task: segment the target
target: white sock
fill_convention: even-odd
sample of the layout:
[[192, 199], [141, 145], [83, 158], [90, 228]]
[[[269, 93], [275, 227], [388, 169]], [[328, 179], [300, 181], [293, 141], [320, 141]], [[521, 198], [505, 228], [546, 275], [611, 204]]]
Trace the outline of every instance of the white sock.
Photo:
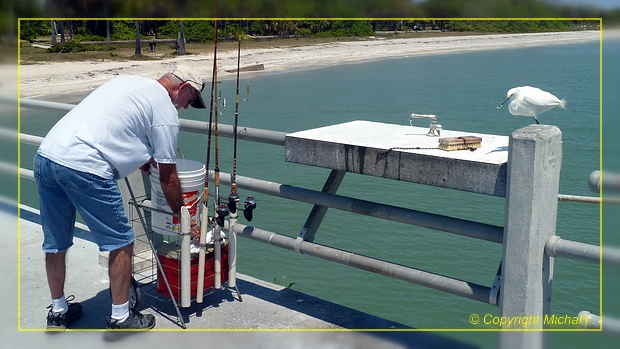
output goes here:
[[118, 322], [124, 322], [129, 316], [129, 302], [120, 305], [116, 305], [112, 304], [112, 313], [111, 318], [118, 320]]
[[65, 314], [68, 310], [68, 304], [63, 293], [62, 297], [58, 299], [52, 299], [52, 312], [56, 313]]

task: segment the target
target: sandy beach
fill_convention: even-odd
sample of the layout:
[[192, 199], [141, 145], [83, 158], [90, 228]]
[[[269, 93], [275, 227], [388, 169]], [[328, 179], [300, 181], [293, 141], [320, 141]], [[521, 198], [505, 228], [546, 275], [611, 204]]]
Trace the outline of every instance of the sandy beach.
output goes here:
[[[277, 41], [272, 48], [241, 50], [241, 67], [263, 64], [265, 71], [241, 74], [261, 74], [318, 68], [327, 66], [365, 62], [375, 60], [482, 50], [505, 49], [562, 44], [579, 43], [600, 40], [600, 31], [482, 35], [470, 36], [454, 36], [407, 39], [372, 37], [362, 41], [338, 42], [308, 46], [290, 47], [283, 48], [277, 46]], [[166, 59], [146, 61], [92, 61], [32, 64], [19, 66], [20, 94], [22, 98], [49, 99], [59, 95], [81, 95], [86, 94], [116, 75], [131, 74], [144, 76], [156, 79], [168, 70], [173, 64], [183, 64], [188, 65], [199, 71], [205, 80], [211, 80], [213, 61], [213, 51]], [[236, 73], [227, 73], [226, 70], [235, 69], [237, 65], [237, 51], [218, 52], [218, 80], [235, 79]]]

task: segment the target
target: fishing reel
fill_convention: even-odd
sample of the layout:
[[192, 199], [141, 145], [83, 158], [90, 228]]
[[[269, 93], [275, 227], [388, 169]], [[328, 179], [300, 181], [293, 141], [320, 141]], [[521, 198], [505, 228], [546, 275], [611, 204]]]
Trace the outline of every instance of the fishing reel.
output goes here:
[[228, 198], [228, 210], [229, 210], [231, 214], [233, 214], [237, 212], [237, 204], [239, 203], [240, 199], [239, 195], [235, 192], [231, 192]]
[[253, 211], [256, 207], [256, 202], [254, 198], [252, 196], [248, 196], [244, 204], [244, 217], [245, 217], [247, 221], [252, 221], [253, 215]]
[[[238, 206], [239, 201], [240, 203], [240, 198], [238, 194], [234, 188], [229, 195], [228, 200], [227, 208], [227, 212], [234, 214], [237, 212]], [[253, 211], [256, 207], [256, 201], [252, 196], [248, 196], [244, 204], [244, 208], [243, 213], [246, 220], [251, 221], [253, 217]], [[222, 206], [226, 206], [223, 203]], [[233, 186], [236, 188], [236, 185]]]
[[223, 228], [224, 227], [225, 217], [229, 215], [229, 210], [226, 204], [221, 204], [221, 205], [217, 207], [216, 212], [217, 213], [216, 220], [218, 225]]

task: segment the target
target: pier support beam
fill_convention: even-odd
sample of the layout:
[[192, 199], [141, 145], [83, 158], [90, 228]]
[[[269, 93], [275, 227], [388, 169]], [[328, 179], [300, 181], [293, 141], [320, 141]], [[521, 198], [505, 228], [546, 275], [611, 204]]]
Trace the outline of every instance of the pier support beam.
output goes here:
[[[297, 239], [294, 251], [299, 252], [299, 246], [303, 240], [312, 242], [319, 228], [321, 223], [327, 212], [328, 208], [327, 206], [315, 205], [308, 217]], [[337, 170], [332, 170], [322, 190], [323, 193], [335, 194], [343, 179], [347, 171]]]
[[[509, 319], [527, 319], [527, 321], [512, 321], [511, 325], [503, 328], [528, 329], [543, 329], [544, 315], [550, 313], [551, 290], [553, 275], [553, 259], [545, 253], [545, 245], [548, 239], [556, 233], [557, 202], [562, 155], [561, 132], [557, 127], [549, 125], [531, 125], [516, 131], [510, 136], [507, 169], [507, 177], [502, 273], [499, 305], [500, 309], [500, 316]], [[536, 336], [528, 332], [504, 333], [500, 336], [501, 348], [539, 348], [543, 346], [542, 336]]]

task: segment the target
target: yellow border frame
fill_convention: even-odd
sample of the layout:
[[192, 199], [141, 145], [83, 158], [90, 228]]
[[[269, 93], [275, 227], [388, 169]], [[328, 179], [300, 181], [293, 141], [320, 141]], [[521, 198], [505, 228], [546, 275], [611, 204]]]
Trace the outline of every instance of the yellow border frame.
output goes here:
[[[602, 251], [603, 242], [602, 227], [602, 201], [603, 195], [601, 190], [599, 194], [600, 201], [599, 206], [599, 249], [600, 253], [599, 272], [599, 312], [601, 319], [601, 325], [599, 329], [574, 329], [570, 328], [554, 329], [494, 329], [459, 328], [443, 329], [439, 328], [405, 329], [258, 329], [155, 329], [150, 331], [163, 332], [295, 332], [299, 331], [306, 332], [442, 332], [602, 332], [603, 300], [602, 290], [603, 286]], [[599, 166], [602, 170], [603, 158], [602, 140], [603, 136], [603, 124], [602, 113], [603, 93], [602, 88], [603, 84], [602, 59], [603, 28], [602, 18], [427, 18], [423, 17], [417, 18], [404, 17], [402, 18], [312, 18], [311, 20], [417, 20], [491, 21], [562, 20], [599, 21], [599, 44]], [[17, 310], [18, 332], [46, 332], [46, 329], [25, 329], [21, 327], [21, 226], [20, 222], [21, 184], [21, 56], [21, 46], [18, 46], [18, 118], [17, 122], [18, 142], [18, 156], [17, 163], [18, 169], [17, 192], [17, 217], [18, 236], [17, 243], [18, 259], [17, 264], [18, 268], [17, 293]], [[61, 17], [57, 18], [18, 18], [18, 23], [21, 24], [22, 20], [175, 20], [212, 20], [216, 18], [117, 18], [82, 18]], [[232, 18], [217, 18], [218, 20], [309, 20], [305, 18], [251, 18], [236, 17]], [[70, 329], [66, 331], [81, 332], [105, 332], [105, 329]], [[19, 40], [22, 25], [18, 25], [17, 36]]]

